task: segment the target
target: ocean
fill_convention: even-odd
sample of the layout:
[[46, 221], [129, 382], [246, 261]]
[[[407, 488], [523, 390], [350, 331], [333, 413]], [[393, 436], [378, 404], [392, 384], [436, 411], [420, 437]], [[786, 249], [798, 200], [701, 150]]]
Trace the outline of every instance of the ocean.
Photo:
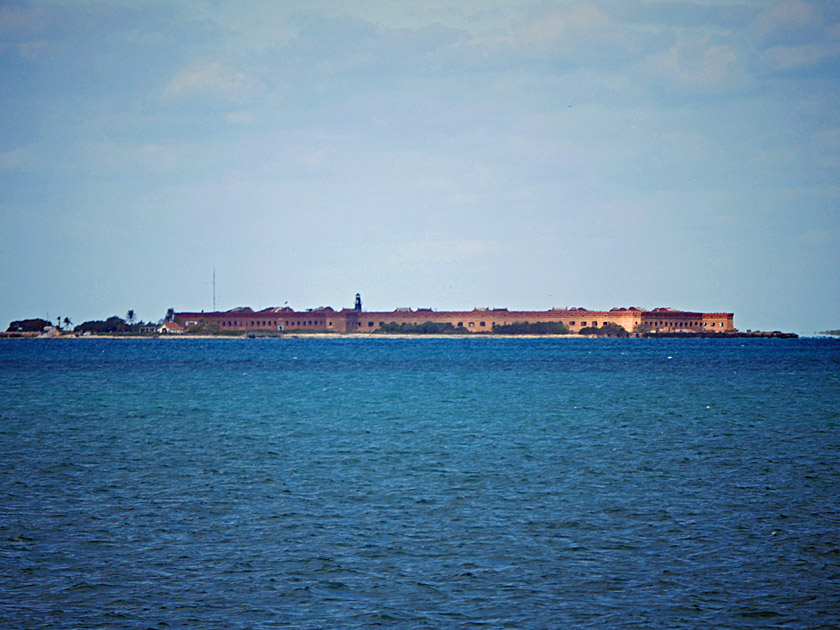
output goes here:
[[831, 339], [514, 339], [470, 338], [366, 339], [341, 337], [320, 339], [0, 340], [0, 617], [5, 628], [840, 628], [840, 341]]

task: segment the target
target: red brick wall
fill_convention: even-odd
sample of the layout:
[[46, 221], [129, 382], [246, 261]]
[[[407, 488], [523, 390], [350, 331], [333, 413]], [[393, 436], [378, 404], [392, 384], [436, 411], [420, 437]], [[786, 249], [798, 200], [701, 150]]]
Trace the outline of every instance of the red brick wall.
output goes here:
[[433, 311], [429, 309], [405, 310], [382, 312], [359, 312], [349, 309], [335, 311], [331, 308], [300, 312], [285, 309], [267, 309], [255, 312], [248, 309], [220, 312], [190, 312], [176, 313], [175, 320], [186, 328], [195, 327], [221, 331], [292, 330], [310, 330], [324, 332], [375, 332], [381, 325], [393, 322], [399, 324], [447, 323], [474, 333], [489, 332], [496, 326], [511, 324], [547, 322], [561, 322], [574, 333], [587, 326], [602, 326], [606, 323], [615, 323], [631, 333], [639, 327], [645, 330], [664, 332], [692, 331], [701, 332], [725, 332], [734, 330], [732, 313], [704, 313], [669, 310], [665, 309], [648, 311], [621, 309], [608, 311], [570, 310], [526, 311], [509, 311], [505, 309], [495, 309], [464, 311]]

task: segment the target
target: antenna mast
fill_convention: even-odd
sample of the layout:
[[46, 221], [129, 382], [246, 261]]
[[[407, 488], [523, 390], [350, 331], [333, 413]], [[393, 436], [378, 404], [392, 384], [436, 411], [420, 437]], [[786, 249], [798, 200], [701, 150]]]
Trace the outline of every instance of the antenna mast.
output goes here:
[[216, 312], [216, 279], [215, 268], [213, 268], [212, 284], [213, 294], [213, 312]]

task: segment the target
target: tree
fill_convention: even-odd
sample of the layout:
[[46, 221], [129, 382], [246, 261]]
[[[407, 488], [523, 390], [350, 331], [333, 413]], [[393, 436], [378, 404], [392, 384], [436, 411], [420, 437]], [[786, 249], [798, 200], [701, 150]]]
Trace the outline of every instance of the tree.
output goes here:
[[69, 330], [71, 325], [72, 325], [72, 320], [71, 322], [70, 318], [65, 316], [63, 319], [63, 329], [65, 329]]
[[615, 337], [624, 337], [628, 336], [628, 332], [621, 326], [611, 322], [607, 322], [600, 328], [596, 326], [591, 326], [583, 328], [579, 331], [579, 334], [586, 335], [606, 336]]
[[136, 320], [135, 311], [132, 309], [127, 310], [126, 321], [130, 327], [131, 326], [136, 322]]
[[49, 321], [38, 318], [33, 319], [17, 320], [11, 322], [6, 332], [41, 332], [45, 327], [53, 325]]
[[167, 309], [166, 315], [164, 321], [166, 322], [170, 322], [174, 321], [175, 316], [175, 312], [174, 308], [171, 307]]
[[74, 332], [103, 333], [111, 333], [124, 331], [125, 321], [117, 316], [113, 316], [104, 321], [96, 320], [85, 322], [75, 327]]
[[571, 331], [561, 322], [535, 322], [531, 323], [515, 323], [495, 326], [492, 330], [493, 334], [516, 335], [560, 335], [567, 334]]
[[416, 324], [390, 322], [382, 325], [374, 332], [386, 334], [431, 334], [454, 333], [456, 328], [450, 323], [439, 323], [427, 321], [420, 324]]

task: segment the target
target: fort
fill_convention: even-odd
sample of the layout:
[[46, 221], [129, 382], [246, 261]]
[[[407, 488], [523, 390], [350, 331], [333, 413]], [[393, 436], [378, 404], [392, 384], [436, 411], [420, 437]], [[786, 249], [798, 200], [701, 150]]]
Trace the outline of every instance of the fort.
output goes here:
[[633, 307], [613, 308], [607, 311], [591, 310], [579, 307], [554, 308], [546, 311], [514, 311], [503, 308], [475, 308], [469, 311], [437, 311], [430, 308], [398, 308], [392, 311], [366, 311], [362, 309], [361, 298], [357, 293], [354, 308], [335, 309], [326, 306], [298, 312], [288, 307], [272, 307], [256, 311], [248, 307], [239, 307], [227, 311], [173, 312], [170, 319], [185, 330], [205, 330], [209, 332], [242, 331], [284, 331], [352, 333], [370, 333], [378, 331], [389, 325], [449, 324], [459, 332], [472, 333], [489, 333], [501, 326], [516, 324], [554, 323], [563, 325], [573, 334], [585, 329], [612, 324], [619, 326], [629, 333], [735, 333], [733, 313], [683, 311], [670, 308], [656, 308], [649, 310]]

